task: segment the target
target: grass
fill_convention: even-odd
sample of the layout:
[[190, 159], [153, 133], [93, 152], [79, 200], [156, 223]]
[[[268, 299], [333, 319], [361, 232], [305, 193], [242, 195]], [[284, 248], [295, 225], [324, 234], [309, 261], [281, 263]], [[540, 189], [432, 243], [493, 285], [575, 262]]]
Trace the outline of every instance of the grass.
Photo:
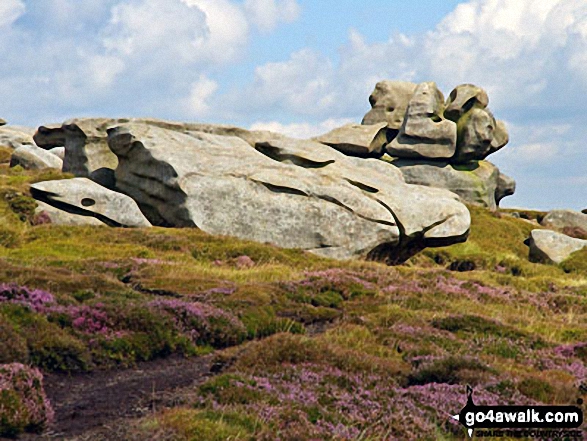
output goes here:
[[[463, 439], [462, 429], [448, 420], [447, 413], [460, 410], [466, 400], [465, 385], [475, 384], [479, 403], [571, 403], [584, 394], [578, 386], [587, 373], [587, 355], [582, 343], [587, 339], [587, 250], [576, 253], [558, 267], [530, 263], [524, 241], [537, 225], [525, 220], [472, 207], [472, 234], [466, 243], [438, 249], [428, 249], [396, 268], [373, 262], [339, 262], [319, 258], [303, 252], [210, 235], [191, 229], [112, 229], [105, 227], [62, 227], [36, 224], [27, 186], [36, 181], [65, 176], [10, 169], [0, 164], [0, 283], [14, 283], [24, 295], [16, 300], [0, 290], [1, 363], [21, 362], [44, 370], [72, 372], [114, 368], [179, 353], [189, 357], [212, 352], [224, 371], [200, 387], [185, 390], [179, 404], [117, 427], [129, 439], [300, 439], [447, 439]], [[31, 293], [37, 288], [47, 293], [49, 301], [39, 303]], [[523, 213], [529, 219], [537, 219], [541, 213]]]

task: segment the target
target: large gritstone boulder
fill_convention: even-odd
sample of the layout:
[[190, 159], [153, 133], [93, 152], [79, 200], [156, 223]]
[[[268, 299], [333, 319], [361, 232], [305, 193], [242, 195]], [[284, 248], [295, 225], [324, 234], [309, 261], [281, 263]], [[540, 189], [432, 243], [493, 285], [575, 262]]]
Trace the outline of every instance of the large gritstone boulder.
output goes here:
[[300, 248], [324, 256], [343, 259], [355, 256], [370, 257], [398, 262], [427, 246], [442, 246], [466, 240], [470, 225], [470, 214], [455, 194], [443, 190], [405, 184], [400, 170], [380, 160], [348, 157], [321, 143], [291, 139], [280, 135], [208, 126], [209, 132], [224, 133], [217, 135], [191, 129], [185, 133], [145, 124], [126, 124], [108, 131], [108, 142], [111, 150], [117, 155], [116, 188], [135, 199], [152, 223], [177, 227], [197, 227], [209, 233], [232, 236], [262, 242], [268, 242], [287, 248]]

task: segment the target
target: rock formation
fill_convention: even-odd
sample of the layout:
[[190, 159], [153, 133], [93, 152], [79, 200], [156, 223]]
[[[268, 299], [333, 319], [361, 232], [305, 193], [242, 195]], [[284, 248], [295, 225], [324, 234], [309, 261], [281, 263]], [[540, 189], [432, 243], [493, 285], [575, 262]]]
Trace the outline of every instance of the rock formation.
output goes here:
[[[460, 195], [465, 202], [495, 209], [503, 198], [515, 193], [515, 180], [504, 175], [492, 164], [484, 160], [508, 143], [509, 137], [504, 123], [495, 119], [488, 107], [489, 99], [485, 90], [471, 84], [457, 85], [445, 102], [441, 91], [431, 82], [416, 84], [397, 81], [383, 81], [377, 84], [369, 99], [372, 109], [364, 116], [362, 124], [370, 128], [369, 133], [377, 133], [377, 142], [371, 137], [378, 149], [381, 140], [388, 139], [382, 150], [387, 154], [382, 158], [399, 167], [404, 174], [407, 182], [449, 189]], [[335, 148], [350, 156], [365, 156], [374, 150], [340, 147], [340, 141]], [[377, 124], [387, 124], [385, 137]], [[362, 146], [370, 146], [369, 139], [361, 138]], [[326, 138], [316, 137], [318, 141], [326, 143]]]
[[[68, 213], [76, 215], [93, 217], [104, 224], [119, 227], [147, 227], [151, 225], [141, 212], [135, 201], [123, 194], [109, 190], [86, 178], [73, 178], [75, 179], [58, 180], [42, 182], [31, 185], [31, 193], [36, 199]], [[57, 223], [54, 218], [52, 222]]]
[[457, 136], [457, 125], [453, 122], [442, 117], [444, 109], [444, 97], [433, 82], [419, 84], [408, 104], [404, 120], [397, 137], [388, 144], [387, 153], [392, 156], [404, 158], [449, 159], [455, 155]]
[[533, 230], [530, 237], [527, 242], [530, 248], [530, 261], [538, 263], [544, 263], [559, 264], [568, 258], [572, 254], [587, 247], [587, 240], [583, 240], [570, 237], [564, 234], [548, 230]]
[[[278, 135], [260, 132], [230, 131], [241, 136], [226, 136], [194, 131], [183, 133], [147, 124], [134, 123], [110, 129], [108, 142], [111, 149], [118, 157], [116, 176], [117, 188], [137, 201], [142, 210], [153, 224], [181, 227], [196, 227], [213, 234], [228, 235], [261, 242], [270, 242], [286, 248], [301, 248], [323, 256], [338, 258], [367, 256], [396, 261], [400, 261], [426, 246], [440, 246], [466, 240], [471, 220], [468, 211], [451, 192], [406, 184], [397, 168], [381, 161], [348, 157], [318, 142], [297, 140]], [[208, 132], [225, 132], [225, 127], [215, 128], [208, 126]]]

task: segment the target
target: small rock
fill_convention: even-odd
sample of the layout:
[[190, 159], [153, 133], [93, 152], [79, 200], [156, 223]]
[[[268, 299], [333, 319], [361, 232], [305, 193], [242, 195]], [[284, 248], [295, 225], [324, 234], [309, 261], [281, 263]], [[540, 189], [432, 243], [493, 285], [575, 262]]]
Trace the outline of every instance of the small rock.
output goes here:
[[7, 121], [1, 118], [0, 119], [0, 126], [3, 126], [7, 124]]
[[448, 119], [457, 122], [466, 113], [475, 108], [484, 109], [488, 106], [489, 100], [487, 93], [483, 89], [471, 84], [464, 84], [456, 87], [451, 93], [447, 101], [444, 116]]
[[528, 244], [530, 248], [530, 261], [540, 263], [550, 263], [559, 264], [568, 258], [573, 253], [587, 247], [587, 240], [576, 239], [554, 231], [546, 230], [533, 230], [529, 239]]
[[8, 147], [12, 149], [16, 149], [24, 145], [34, 145], [34, 142], [32, 134], [34, 133], [34, 129], [29, 128], [25, 127], [15, 126], [0, 126], [0, 146]]
[[570, 210], [552, 210], [541, 221], [542, 226], [560, 231], [566, 228], [572, 229], [575, 228], [587, 231], [587, 214], [581, 212]]
[[134, 201], [128, 196], [110, 190], [86, 178], [74, 178], [36, 183], [31, 185], [31, 193], [36, 199], [73, 214], [96, 217], [100, 221], [111, 226], [134, 227], [146, 227], [151, 226]]
[[235, 264], [238, 269], [248, 269], [254, 267], [256, 264], [253, 259], [252, 260], [249, 256], [243, 255], [245, 256], [240, 256], [238, 257], [234, 260]]
[[52, 154], [45, 150], [33, 145], [23, 145], [15, 150], [11, 156], [10, 167], [14, 167], [18, 165], [27, 170], [40, 170], [50, 168], [61, 170], [64, 162], [58, 157], [56, 155]]

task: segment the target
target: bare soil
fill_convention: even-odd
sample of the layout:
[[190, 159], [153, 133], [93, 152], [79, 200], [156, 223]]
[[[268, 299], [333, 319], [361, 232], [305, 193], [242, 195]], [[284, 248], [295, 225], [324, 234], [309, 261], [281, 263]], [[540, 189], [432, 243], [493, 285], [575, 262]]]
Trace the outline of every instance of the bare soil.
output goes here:
[[168, 358], [141, 363], [134, 368], [112, 371], [99, 371], [75, 375], [49, 374], [45, 375], [45, 390], [56, 412], [55, 422], [49, 431], [41, 435], [24, 435], [20, 440], [50, 439], [92, 439], [91, 435], [87, 438], [83, 435], [102, 431], [115, 421], [143, 416], [154, 411], [158, 405], [165, 405], [176, 390], [200, 384], [214, 374], [212, 356], [188, 358], [174, 356]]

